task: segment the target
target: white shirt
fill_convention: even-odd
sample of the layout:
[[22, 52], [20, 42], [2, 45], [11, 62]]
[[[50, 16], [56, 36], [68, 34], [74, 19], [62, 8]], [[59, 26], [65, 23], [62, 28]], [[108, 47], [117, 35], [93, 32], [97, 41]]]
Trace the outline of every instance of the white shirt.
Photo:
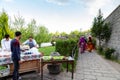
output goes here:
[[[37, 43], [33, 38], [32, 40], [33, 43], [36, 47]], [[30, 40], [29, 42], [29, 39], [27, 40], [22, 44], [29, 44]]]
[[7, 41], [6, 39], [2, 39], [1, 42], [2, 50], [5, 50], [10, 51], [11, 50], [10, 46], [11, 42], [11, 39], [10, 39]]

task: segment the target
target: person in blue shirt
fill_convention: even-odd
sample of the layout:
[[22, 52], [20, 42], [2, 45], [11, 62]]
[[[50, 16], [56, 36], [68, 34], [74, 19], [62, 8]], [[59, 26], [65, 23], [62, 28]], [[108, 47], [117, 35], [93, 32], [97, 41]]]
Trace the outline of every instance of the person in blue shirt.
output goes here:
[[11, 49], [12, 55], [11, 55], [14, 67], [13, 76], [13, 80], [20, 80], [19, 77], [19, 69], [20, 55], [20, 44], [21, 32], [17, 31], [16, 33], [15, 31], [15, 37], [11, 42], [11, 46], [10, 44]]
[[29, 45], [30, 48], [37, 47], [37, 43], [33, 38], [31, 35], [28, 40], [27, 40], [22, 44], [27, 45]]

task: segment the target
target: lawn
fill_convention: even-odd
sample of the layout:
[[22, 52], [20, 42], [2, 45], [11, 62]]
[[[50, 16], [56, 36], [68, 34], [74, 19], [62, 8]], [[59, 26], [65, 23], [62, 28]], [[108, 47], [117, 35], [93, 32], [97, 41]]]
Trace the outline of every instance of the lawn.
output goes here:
[[43, 53], [44, 53], [44, 56], [48, 56], [52, 53], [50, 52], [54, 52], [55, 50], [55, 46], [50, 46], [52, 47], [43, 47], [38, 50]]

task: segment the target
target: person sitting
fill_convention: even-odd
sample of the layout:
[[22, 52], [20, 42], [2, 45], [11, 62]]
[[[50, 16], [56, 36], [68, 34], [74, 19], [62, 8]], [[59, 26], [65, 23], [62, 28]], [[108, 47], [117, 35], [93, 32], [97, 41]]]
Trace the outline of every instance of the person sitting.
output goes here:
[[9, 34], [6, 34], [4, 39], [1, 40], [1, 42], [2, 50], [7, 51], [11, 51], [10, 46], [11, 40]]
[[29, 45], [30, 48], [37, 47], [37, 43], [33, 38], [31, 35], [28, 40], [27, 40], [22, 44], [27, 45]]

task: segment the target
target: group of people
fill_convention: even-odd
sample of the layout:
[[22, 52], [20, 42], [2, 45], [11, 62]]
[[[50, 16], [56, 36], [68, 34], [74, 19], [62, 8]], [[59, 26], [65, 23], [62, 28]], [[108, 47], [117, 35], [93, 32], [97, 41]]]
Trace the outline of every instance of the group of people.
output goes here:
[[[3, 52], [4, 51], [11, 51], [12, 55], [11, 53], [11, 57], [13, 62], [14, 67], [13, 76], [13, 80], [20, 80], [19, 74], [19, 70], [20, 56], [21, 51], [20, 46], [21, 45], [20, 41], [22, 33], [18, 31], [16, 32], [15, 33], [15, 38], [14, 39], [10, 39], [10, 36], [7, 34], [6, 36], [5, 34], [5, 38], [1, 40], [1, 44]], [[26, 44], [30, 46], [30, 48], [35, 47], [37, 47], [37, 44], [35, 40], [34, 40], [32, 36], [30, 36], [28, 40], [27, 40], [22, 44]]]
[[94, 49], [94, 45], [92, 39], [92, 37], [89, 37], [88, 40], [85, 36], [81, 36], [78, 43], [79, 49], [79, 53], [84, 53], [85, 51], [86, 50], [90, 52]]
[[[12, 40], [9, 35], [10, 34], [7, 34], [3, 37], [5, 38], [1, 40], [1, 46], [3, 51], [11, 51], [10, 44], [11, 44], [11, 40]], [[27, 40], [23, 43], [20, 45], [29, 45], [30, 48], [35, 47], [37, 47], [37, 43], [35, 39], [32, 38], [34, 37], [30, 36], [28, 40]]]

